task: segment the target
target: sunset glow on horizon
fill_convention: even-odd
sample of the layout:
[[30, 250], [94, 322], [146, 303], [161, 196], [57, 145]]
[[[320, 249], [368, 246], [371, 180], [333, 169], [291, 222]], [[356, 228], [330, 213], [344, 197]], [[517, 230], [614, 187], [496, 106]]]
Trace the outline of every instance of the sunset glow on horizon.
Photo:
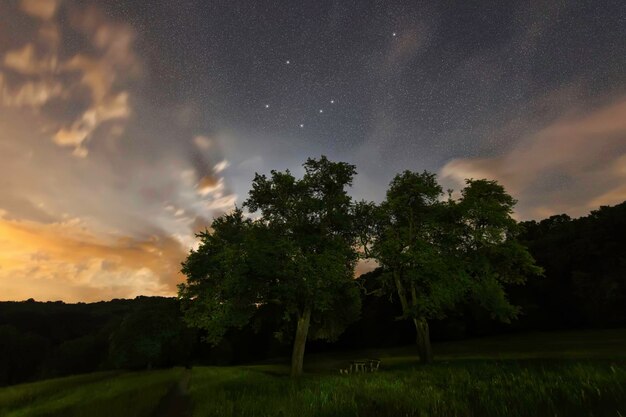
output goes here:
[[520, 219], [541, 219], [561, 212], [576, 216], [626, 200], [626, 29], [611, 6], [591, 14], [576, 5], [493, 5], [489, 8], [450, 10], [437, 2], [363, 4], [337, 1], [323, 1], [297, 5], [288, 1], [262, 6], [254, 2], [134, 1], [23, 0], [0, 3], [0, 300], [35, 300], [93, 301], [149, 295], [173, 296], [181, 280], [180, 264], [196, 242], [195, 234], [208, 226], [215, 215], [232, 209], [245, 199], [254, 173], [288, 169], [299, 175], [304, 159], [321, 155], [356, 165], [358, 174], [351, 194], [357, 199], [380, 201], [391, 178], [401, 170], [434, 171], [445, 185], [458, 190], [466, 178], [498, 179], [518, 201], [516, 216]]

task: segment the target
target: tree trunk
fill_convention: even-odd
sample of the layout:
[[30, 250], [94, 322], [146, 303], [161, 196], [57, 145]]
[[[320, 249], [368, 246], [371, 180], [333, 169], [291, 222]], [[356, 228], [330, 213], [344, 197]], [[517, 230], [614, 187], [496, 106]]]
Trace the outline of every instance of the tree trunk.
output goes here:
[[306, 344], [310, 322], [311, 312], [311, 305], [306, 305], [302, 313], [298, 318], [296, 334], [293, 346], [291, 370], [291, 376], [296, 377], [302, 375], [303, 369], [303, 361]]
[[418, 354], [422, 363], [425, 364], [431, 363], [433, 360], [433, 354], [430, 340], [429, 329], [428, 323], [426, 319], [422, 318], [413, 319], [414, 321], [417, 336], [416, 339]]

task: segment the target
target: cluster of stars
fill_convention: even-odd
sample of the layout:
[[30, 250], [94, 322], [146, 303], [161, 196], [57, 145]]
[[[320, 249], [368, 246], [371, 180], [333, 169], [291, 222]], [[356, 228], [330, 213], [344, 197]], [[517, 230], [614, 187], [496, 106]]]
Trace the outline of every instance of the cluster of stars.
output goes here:
[[[265, 109], [269, 109], [270, 108], [270, 104], [267, 103], [263, 105]], [[318, 111], [319, 114], [323, 114], [324, 113], [324, 109], [322, 108], [321, 107]], [[330, 99], [329, 102], [331, 105], [335, 104], [335, 100], [334, 99]], [[304, 124], [300, 122], [299, 127], [300, 128], [304, 128]], [[291, 62], [288, 60], [285, 62], [288, 64]]]
[[[284, 61], [285, 65], [291, 65], [292, 63], [291, 59], [287, 59]], [[325, 112], [323, 108], [319, 108], [317, 113], [319, 114], [323, 114]], [[269, 109], [271, 104], [267, 103], [263, 105], [265, 109]], [[330, 99], [329, 101], [330, 105], [334, 105], [335, 104], [335, 100], [334, 99]], [[305, 127], [304, 123], [302, 123], [298, 124], [299, 128], [303, 128]], [[397, 37], [397, 32], [392, 32], [392, 37]]]

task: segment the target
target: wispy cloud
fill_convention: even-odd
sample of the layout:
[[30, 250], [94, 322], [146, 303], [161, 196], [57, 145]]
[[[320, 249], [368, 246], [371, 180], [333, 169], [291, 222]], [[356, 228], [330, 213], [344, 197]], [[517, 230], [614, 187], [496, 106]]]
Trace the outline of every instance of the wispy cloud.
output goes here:
[[519, 215], [524, 218], [535, 218], [562, 212], [567, 212], [574, 215], [581, 215], [598, 206], [619, 203], [626, 197], [624, 186], [626, 179], [626, 96], [595, 110], [558, 119], [543, 128], [520, 139], [513, 148], [500, 156], [481, 158], [461, 158], [450, 161], [441, 169], [441, 175], [458, 183], [467, 178], [494, 178], [502, 182], [509, 191], [520, 200]]
[[57, 9], [59, 5], [59, 0], [20, 0], [20, 8], [26, 13], [32, 16], [45, 20], [49, 20], [54, 16]]
[[[125, 122], [131, 115], [130, 92], [121, 86], [124, 82], [140, 73], [141, 65], [133, 49], [134, 33], [127, 25], [108, 20], [96, 7], [74, 8], [69, 9], [70, 27], [63, 28], [79, 34], [92, 46], [92, 53], [79, 53], [64, 59], [68, 52], [59, 48], [59, 39], [62, 35], [60, 26], [55, 23], [55, 15], [59, 2], [51, 0], [30, 0], [19, 3], [23, 12], [43, 20], [30, 42], [6, 52], [2, 60], [5, 72], [16, 74], [21, 81], [9, 82], [7, 77], [0, 71], [0, 103], [6, 106], [28, 108], [37, 111], [45, 111], [44, 106], [54, 99], [70, 107], [83, 106], [82, 111], [64, 120], [54, 119], [55, 129], [50, 138], [59, 146], [72, 148], [75, 156], [85, 157], [88, 153], [86, 144], [96, 130], [104, 126], [108, 122], [122, 122], [107, 126], [114, 132], [121, 132]], [[89, 97], [88, 103], [84, 104], [85, 91]]]
[[136, 33], [131, 26], [101, 11], [96, 2], [54, 1], [37, 0], [18, 3], [0, 3], [0, 11], [29, 24], [20, 26], [20, 35], [0, 43], [0, 178], [0, 299], [59, 299], [67, 301], [83, 301], [147, 295], [173, 295], [181, 279], [180, 264], [190, 248], [197, 244], [194, 234], [208, 225], [214, 214], [232, 209], [236, 199], [223, 174], [229, 164], [214, 139], [189, 120], [181, 124], [179, 108], [193, 109], [193, 104], [175, 102], [166, 106], [154, 105], [140, 87], [146, 81], [144, 59], [136, 44]]

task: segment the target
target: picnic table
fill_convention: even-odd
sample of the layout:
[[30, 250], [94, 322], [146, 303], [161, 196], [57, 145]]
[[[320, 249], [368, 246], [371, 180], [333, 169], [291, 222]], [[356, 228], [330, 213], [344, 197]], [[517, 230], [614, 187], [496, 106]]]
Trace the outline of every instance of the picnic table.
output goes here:
[[351, 361], [348, 369], [348, 373], [370, 372], [374, 372], [378, 371], [380, 364], [380, 359], [362, 359], [356, 360]]

